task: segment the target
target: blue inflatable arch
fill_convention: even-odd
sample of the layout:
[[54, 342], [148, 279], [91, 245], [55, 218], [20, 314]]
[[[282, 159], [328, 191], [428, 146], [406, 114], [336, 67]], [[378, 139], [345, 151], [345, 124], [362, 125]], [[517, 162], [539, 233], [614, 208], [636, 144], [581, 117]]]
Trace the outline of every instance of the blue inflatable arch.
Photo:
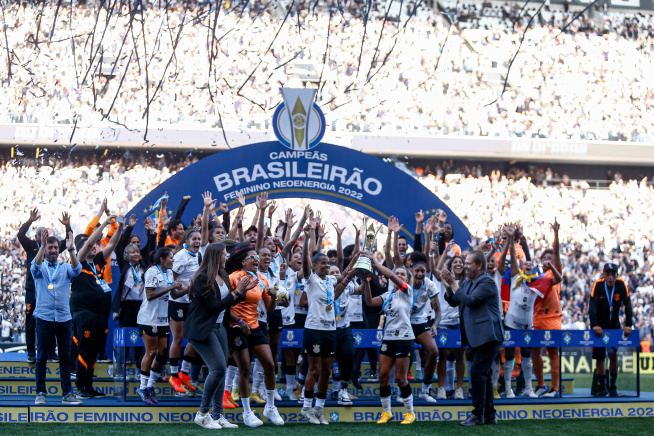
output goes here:
[[[257, 195], [267, 190], [270, 199], [293, 198], [307, 198], [334, 203], [354, 209], [383, 223], [391, 216], [396, 216], [404, 226], [401, 232], [413, 246], [416, 212], [422, 209], [428, 217], [443, 208], [454, 228], [456, 241], [463, 247], [468, 245], [470, 234], [466, 227], [447, 205], [418, 181], [404, 172], [376, 157], [347, 148], [324, 143], [306, 151], [290, 149], [275, 141], [242, 146], [211, 155], [175, 174], [144, 197], [130, 212], [136, 215], [140, 223], [157, 210], [157, 200], [167, 192], [169, 196], [168, 210], [173, 210], [185, 194], [192, 197], [181, 219], [187, 226], [203, 208], [202, 193], [209, 190], [218, 202], [228, 203], [230, 210], [237, 208], [237, 193], [242, 191], [248, 204], [253, 203]], [[143, 237], [144, 233], [142, 226], [136, 226], [134, 233]]]

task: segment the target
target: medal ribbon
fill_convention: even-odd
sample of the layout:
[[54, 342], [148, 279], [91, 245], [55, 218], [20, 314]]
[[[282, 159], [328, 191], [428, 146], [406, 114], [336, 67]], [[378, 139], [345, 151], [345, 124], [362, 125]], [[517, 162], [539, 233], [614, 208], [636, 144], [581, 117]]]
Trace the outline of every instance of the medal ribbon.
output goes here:
[[[47, 265], [46, 267], [46, 271], [48, 275], [49, 281], [50, 284], [54, 286], [53, 282], [56, 277], [61, 266], [61, 265], [58, 261], [56, 264], [56, 267], [53, 274], [51, 276], [50, 272], [50, 269]], [[49, 263], [48, 261], [48, 265], [52, 265]]]
[[414, 307], [423, 287], [424, 287], [424, 279], [420, 286], [421, 287], [416, 290], [414, 289], [415, 294], [413, 298], [413, 302], [411, 307], [413, 311], [413, 309]]
[[168, 278], [167, 274], [163, 272], [163, 271], [160, 265], [157, 265], [158, 268], [161, 273], [161, 274], [168, 285], [172, 285], [173, 283], [173, 281], [170, 281]]
[[131, 269], [132, 269], [134, 281], [135, 281], [135, 285], [138, 286], [140, 285], [140, 280], [139, 275], [137, 271], [134, 267], [134, 266], [130, 264]]
[[325, 284], [327, 292], [327, 305], [332, 305], [333, 293], [333, 287], [330, 280], [326, 276], [325, 280]]
[[610, 297], [609, 296], [608, 287], [605, 281], [604, 283], [605, 287], [605, 291], [607, 298], [610, 298], [609, 301], [609, 305], [611, 308], [612, 310], [612, 307], [615, 289], [615, 284], [613, 287], [611, 292]]

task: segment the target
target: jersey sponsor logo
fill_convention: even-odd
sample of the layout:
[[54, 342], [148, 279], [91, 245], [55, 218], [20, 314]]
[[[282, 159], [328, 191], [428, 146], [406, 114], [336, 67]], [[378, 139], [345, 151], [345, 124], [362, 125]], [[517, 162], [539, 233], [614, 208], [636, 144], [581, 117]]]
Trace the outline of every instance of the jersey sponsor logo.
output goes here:
[[314, 346], [313, 344], [313, 353], [318, 354], [316, 353], [320, 353], [320, 346], [319, 344], [315, 344]]
[[90, 331], [84, 331], [84, 338], [88, 338], [86, 339], [90, 338]]

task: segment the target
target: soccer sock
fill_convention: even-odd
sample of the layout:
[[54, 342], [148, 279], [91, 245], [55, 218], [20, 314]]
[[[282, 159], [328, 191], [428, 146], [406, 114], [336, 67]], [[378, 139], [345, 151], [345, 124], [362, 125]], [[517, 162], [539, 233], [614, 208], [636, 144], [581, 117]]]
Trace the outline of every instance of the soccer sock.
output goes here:
[[380, 386], [380, 396], [382, 407], [385, 413], [386, 412], [391, 412], [391, 387], [389, 386]]
[[332, 383], [332, 390], [333, 392], [337, 392], [340, 391], [341, 387], [341, 381], [339, 380], [333, 380]]
[[312, 405], [313, 399], [313, 391], [305, 391], [304, 399], [304, 403], [303, 407], [306, 408], [312, 408], [313, 404]]
[[606, 376], [604, 375], [599, 375], [598, 378], [599, 382], [599, 386], [603, 388], [605, 387], [606, 383]]
[[498, 361], [494, 361], [492, 365], [492, 385], [493, 387], [497, 387], [500, 373], [500, 362]]
[[225, 388], [229, 393], [232, 390], [234, 377], [237, 371], [237, 367], [231, 365], [227, 367], [225, 381]]
[[156, 372], [152, 370], [151, 370], [149, 379], [147, 385], [148, 389], [149, 388], [155, 387], [154, 386], [161, 374], [160, 372]]
[[318, 408], [324, 408], [325, 402], [325, 398], [323, 398], [317, 397], [315, 406]]
[[300, 372], [298, 379], [299, 384], [304, 387], [306, 375]]
[[403, 400], [402, 400], [408, 413], [414, 413], [413, 400], [413, 395], [409, 395], [407, 398], [403, 398]]
[[431, 388], [431, 384], [428, 384], [422, 383], [422, 393], [429, 394], [429, 392]]
[[255, 358], [255, 361], [253, 371], [253, 376], [252, 389], [253, 393], [255, 392], [259, 392], [259, 389], [261, 384], [263, 380], [263, 368], [259, 360]]
[[531, 357], [523, 357], [522, 359], [521, 366], [523, 373], [525, 381], [526, 389], [533, 389], [532, 374], [533, 373], [532, 366]]
[[289, 375], [288, 374], [285, 376], [286, 380], [286, 390], [289, 391], [295, 390], [296, 384], [296, 378], [295, 374]]
[[202, 369], [202, 365], [194, 364], [192, 364], [190, 370], [191, 384], [195, 386], [198, 384], [199, 376]]
[[267, 388], [266, 393], [266, 399], [267, 403], [266, 404], [266, 408], [270, 408], [275, 406], [274, 405], [275, 397], [274, 399], [275, 390], [268, 390]]
[[511, 387], [511, 376], [513, 368], [513, 360], [511, 359], [506, 359], [504, 363], [504, 372], [505, 388], [507, 391], [512, 388]]
[[170, 367], [172, 375], [176, 377], [179, 372], [179, 359], [177, 358], [170, 358]]
[[455, 362], [452, 362], [448, 360], [446, 363], [446, 373], [445, 382], [444, 386], [447, 391], [454, 390], [455, 367]]
[[246, 414], [251, 412], [250, 404], [250, 400], [249, 397], [241, 397], [242, 404], [243, 408], [243, 413], [245, 413]]
[[140, 380], [140, 389], [143, 390], [147, 388], [148, 383], [150, 375], [150, 372], [146, 371], [142, 371], [141, 373]]
[[420, 354], [418, 350], [416, 350], [414, 351], [415, 355], [415, 362], [416, 370], [421, 370], [422, 368], [421, 363], [421, 359]]
[[186, 375], [189, 375], [189, 372], [191, 368], [191, 361], [185, 356], [184, 356], [181, 367], [181, 372]]

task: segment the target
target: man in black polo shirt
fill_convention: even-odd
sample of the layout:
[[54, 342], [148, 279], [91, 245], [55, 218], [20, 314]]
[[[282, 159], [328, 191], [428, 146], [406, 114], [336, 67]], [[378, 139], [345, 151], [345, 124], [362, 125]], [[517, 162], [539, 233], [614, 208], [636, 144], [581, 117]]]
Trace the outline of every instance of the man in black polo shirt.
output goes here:
[[[34, 280], [31, 274], [26, 274], [25, 287], [25, 293], [26, 313], [25, 324], [27, 355], [27, 361], [31, 363], [35, 362], [36, 358], [35, 332], [36, 324], [33, 314], [36, 306], [36, 297]], [[19, 241], [26, 254], [25, 267], [28, 272], [31, 266], [32, 261], [36, 256], [40, 246], [38, 242], [29, 238], [27, 233], [32, 224], [40, 218], [39, 211], [35, 208], [30, 213], [30, 217], [20, 228], [17, 235]], [[67, 235], [72, 232], [70, 225], [70, 219], [67, 213], [63, 213], [62, 217], [59, 221], [65, 226], [65, 234]], [[53, 342], [48, 360], [56, 360], [55, 347], [55, 342]], [[63, 252], [66, 248], [65, 240], [60, 240], [59, 253]], [[35, 235], [41, 235], [42, 231], [48, 231], [43, 226], [36, 229]]]
[[101, 226], [96, 229], [90, 237], [77, 240], [76, 244], [79, 251], [79, 257], [82, 268], [81, 274], [71, 281], [71, 310], [73, 318], [73, 340], [77, 346], [78, 351], [76, 365], [76, 385], [78, 390], [77, 399], [100, 398], [105, 395], [95, 390], [92, 385], [93, 379], [93, 373], [99, 349], [104, 343], [106, 308], [107, 302], [106, 293], [110, 293], [111, 289], [103, 278], [104, 268], [117, 244], [124, 228], [124, 221], [119, 218], [119, 227], [103, 250], [98, 253], [96, 243], [100, 239], [105, 228], [116, 221], [116, 217], [109, 217]]

